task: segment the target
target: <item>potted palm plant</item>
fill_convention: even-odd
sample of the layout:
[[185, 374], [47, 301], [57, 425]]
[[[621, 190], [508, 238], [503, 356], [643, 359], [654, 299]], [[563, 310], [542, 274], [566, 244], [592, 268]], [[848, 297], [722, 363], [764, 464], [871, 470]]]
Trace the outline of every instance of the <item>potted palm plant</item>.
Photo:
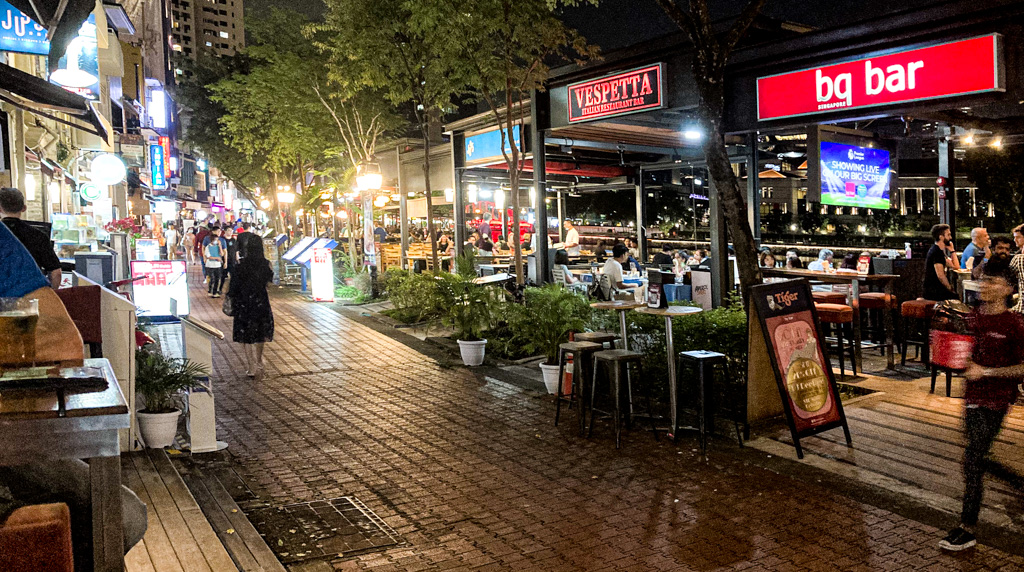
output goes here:
[[136, 352], [136, 391], [143, 399], [145, 407], [137, 412], [142, 437], [147, 446], [153, 448], [162, 448], [172, 445], [176, 435], [177, 423], [181, 410], [175, 406], [174, 397], [181, 392], [201, 386], [196, 377], [208, 376], [208, 371], [201, 365], [195, 362], [167, 357], [157, 351], [139, 348]]
[[438, 288], [445, 303], [445, 315], [441, 318], [444, 325], [454, 328], [454, 334], [460, 348], [460, 354], [466, 366], [477, 366], [483, 364], [487, 340], [482, 337], [482, 333], [489, 320], [489, 299], [485, 288], [474, 283], [470, 278], [456, 274], [437, 275]]
[[559, 345], [567, 341], [571, 331], [583, 331], [590, 318], [591, 309], [585, 299], [555, 284], [537, 288], [526, 289], [525, 296], [524, 322], [518, 329], [529, 351], [543, 354], [546, 360], [540, 365], [548, 393], [556, 394], [558, 386], [558, 355]]

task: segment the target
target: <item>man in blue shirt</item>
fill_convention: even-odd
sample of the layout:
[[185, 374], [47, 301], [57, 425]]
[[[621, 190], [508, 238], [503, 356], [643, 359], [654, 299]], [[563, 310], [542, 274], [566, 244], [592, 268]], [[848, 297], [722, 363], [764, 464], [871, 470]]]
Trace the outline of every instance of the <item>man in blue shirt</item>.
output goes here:
[[971, 237], [972, 241], [964, 250], [960, 259], [960, 268], [970, 270], [977, 266], [982, 262], [987, 260], [991, 254], [989, 249], [990, 239], [986, 229], [978, 227], [971, 230]]

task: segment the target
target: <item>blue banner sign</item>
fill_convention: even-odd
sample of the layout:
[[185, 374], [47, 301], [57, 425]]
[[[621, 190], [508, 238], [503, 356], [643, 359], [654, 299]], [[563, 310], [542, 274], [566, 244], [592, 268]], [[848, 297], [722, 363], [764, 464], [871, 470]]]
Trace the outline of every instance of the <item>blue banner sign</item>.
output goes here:
[[[506, 130], [494, 130], [465, 137], [466, 164], [471, 165], [483, 164], [504, 161], [502, 150], [502, 138], [501, 133]], [[522, 149], [522, 144], [519, 125], [513, 125], [512, 137], [517, 148]], [[512, 148], [508, 137], [504, 137], [505, 152], [511, 153]]]
[[152, 188], [155, 190], [161, 190], [167, 188], [166, 175], [166, 166], [164, 160], [164, 154], [163, 147], [158, 144], [151, 144], [149, 148]]
[[0, 51], [6, 51], [31, 54], [45, 55], [49, 53], [50, 45], [46, 38], [47, 33], [46, 29], [4, 0], [0, 0]]

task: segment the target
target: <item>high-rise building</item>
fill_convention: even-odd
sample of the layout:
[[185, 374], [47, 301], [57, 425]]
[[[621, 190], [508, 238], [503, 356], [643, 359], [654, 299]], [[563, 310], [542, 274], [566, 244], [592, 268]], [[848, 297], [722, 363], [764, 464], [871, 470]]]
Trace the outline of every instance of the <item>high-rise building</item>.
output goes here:
[[[243, 0], [171, 0], [171, 28], [172, 48], [179, 59], [196, 60], [201, 53], [213, 56], [232, 56], [244, 46]], [[175, 74], [180, 76], [186, 73], [180, 64], [175, 68]]]

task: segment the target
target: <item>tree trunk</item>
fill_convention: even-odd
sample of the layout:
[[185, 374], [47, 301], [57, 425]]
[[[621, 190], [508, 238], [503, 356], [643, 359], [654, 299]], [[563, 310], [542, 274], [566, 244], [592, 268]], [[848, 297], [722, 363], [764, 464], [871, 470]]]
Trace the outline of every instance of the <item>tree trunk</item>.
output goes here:
[[[723, 71], [715, 74], [697, 74], [702, 103], [700, 115], [707, 135], [703, 147], [706, 161], [726, 218], [731, 240], [734, 246], [744, 307], [748, 307], [750, 287], [761, 282], [761, 276], [753, 234], [748, 222], [746, 201], [738, 180], [732, 168], [721, 127], [724, 110]], [[757, 165], [748, 165], [748, 177], [757, 172]]]
[[431, 253], [432, 265], [434, 272], [438, 272], [440, 268], [437, 249], [437, 237], [434, 230], [433, 217], [432, 189], [430, 179], [430, 148], [429, 126], [427, 116], [422, 116], [421, 125], [421, 132], [423, 137], [424, 147], [424, 157], [423, 168], [425, 189], [427, 222], [427, 229], [431, 246]]
[[523, 285], [525, 281], [523, 266], [522, 249], [520, 239], [520, 193], [521, 167], [519, 159], [519, 152], [516, 147], [513, 135], [511, 115], [511, 106], [507, 106], [506, 110], [507, 122], [507, 132], [510, 142], [512, 162], [509, 166], [510, 188], [513, 209], [512, 228], [507, 238], [513, 240], [515, 277], [518, 285]]

